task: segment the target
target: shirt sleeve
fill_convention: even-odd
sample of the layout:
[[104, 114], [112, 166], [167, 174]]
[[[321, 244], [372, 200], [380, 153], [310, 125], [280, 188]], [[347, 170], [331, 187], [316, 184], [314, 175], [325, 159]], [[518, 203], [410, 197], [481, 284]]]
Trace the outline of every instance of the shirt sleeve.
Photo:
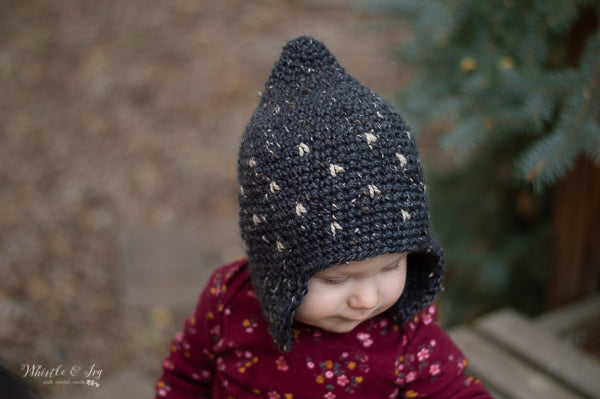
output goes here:
[[220, 337], [222, 325], [223, 294], [226, 290], [225, 273], [220, 269], [214, 273], [200, 296], [194, 314], [186, 319], [183, 330], [177, 333], [171, 343], [169, 356], [162, 363], [163, 372], [156, 384], [156, 399], [188, 399], [210, 398], [212, 394], [212, 387], [215, 365], [213, 350]]
[[395, 367], [396, 381], [401, 387], [401, 398], [448, 398], [457, 399], [474, 398], [478, 399], [491, 398], [491, 396], [478, 380], [469, 376], [464, 372], [468, 362], [465, 357], [443, 329], [439, 325], [437, 319], [437, 310], [435, 306], [428, 306], [404, 326], [407, 339], [406, 351], [396, 362]]

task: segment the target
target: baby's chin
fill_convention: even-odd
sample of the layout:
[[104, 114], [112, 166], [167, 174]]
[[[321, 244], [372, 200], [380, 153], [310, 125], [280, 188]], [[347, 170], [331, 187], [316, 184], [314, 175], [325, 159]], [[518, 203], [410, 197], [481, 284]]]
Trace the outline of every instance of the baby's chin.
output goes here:
[[317, 327], [328, 332], [342, 334], [348, 333], [367, 320], [352, 320], [341, 318], [337, 318], [332, 320], [328, 320], [324, 322], [316, 323], [310, 323], [313, 327]]
[[363, 323], [387, 311], [392, 306], [390, 305], [374, 312], [370, 315], [361, 318], [355, 319], [339, 316], [332, 316], [317, 320], [305, 320], [296, 316], [296, 321], [313, 327], [316, 327], [328, 332], [342, 334], [350, 332]]
[[357, 326], [361, 324], [363, 322], [352, 322], [352, 324], [348, 326], [343, 326], [341, 325], [336, 327], [332, 329], [327, 329], [327, 331], [334, 333], [343, 334], [348, 333], [354, 330]]

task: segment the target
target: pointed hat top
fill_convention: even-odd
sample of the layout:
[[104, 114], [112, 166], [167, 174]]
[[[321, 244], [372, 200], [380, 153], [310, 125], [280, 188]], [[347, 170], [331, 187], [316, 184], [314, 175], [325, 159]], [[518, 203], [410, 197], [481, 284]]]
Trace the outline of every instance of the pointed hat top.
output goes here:
[[321, 82], [325, 79], [330, 79], [334, 74], [340, 77], [345, 76], [343, 67], [341, 67], [336, 58], [326, 47], [323, 43], [309, 36], [301, 36], [288, 42], [283, 49], [280, 58], [275, 64], [271, 75], [266, 85], [267, 89], [275, 82], [287, 82], [285, 83], [302, 82], [303, 86], [310, 87]]
[[278, 64], [284, 64], [293, 69], [307, 70], [307, 68], [315, 69], [332, 67], [337, 68], [341, 68], [336, 59], [330, 52], [322, 42], [308, 36], [301, 36], [288, 42], [284, 47]]

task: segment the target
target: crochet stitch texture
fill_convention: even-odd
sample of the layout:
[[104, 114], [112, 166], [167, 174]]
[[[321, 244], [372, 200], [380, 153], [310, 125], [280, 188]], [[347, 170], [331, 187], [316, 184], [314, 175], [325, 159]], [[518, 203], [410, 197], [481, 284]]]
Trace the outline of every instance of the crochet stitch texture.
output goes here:
[[444, 266], [441, 250], [430, 235], [429, 208], [422, 170], [414, 138], [404, 120], [372, 90], [362, 85], [344, 70], [322, 42], [303, 35], [286, 44], [267, 81], [259, 104], [247, 126], [241, 142], [238, 165], [240, 230], [247, 250], [252, 281], [274, 339], [282, 351], [289, 351], [294, 339], [292, 327], [295, 312], [307, 291], [308, 280], [316, 273], [334, 265], [357, 261], [387, 253], [409, 252], [406, 286], [403, 295], [389, 311], [392, 317], [400, 323], [408, 319], [433, 300], [441, 285]]

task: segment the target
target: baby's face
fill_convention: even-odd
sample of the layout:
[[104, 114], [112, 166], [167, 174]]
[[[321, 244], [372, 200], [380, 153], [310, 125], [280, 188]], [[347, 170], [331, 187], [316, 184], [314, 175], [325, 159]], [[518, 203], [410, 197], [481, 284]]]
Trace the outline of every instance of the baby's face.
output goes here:
[[406, 268], [407, 254], [386, 254], [360, 261], [341, 265], [337, 265], [314, 275], [308, 282], [308, 291], [297, 311], [295, 318], [299, 322], [318, 327], [331, 332], [342, 333], [349, 332], [361, 323], [389, 309], [400, 297], [404, 289], [406, 277]]

